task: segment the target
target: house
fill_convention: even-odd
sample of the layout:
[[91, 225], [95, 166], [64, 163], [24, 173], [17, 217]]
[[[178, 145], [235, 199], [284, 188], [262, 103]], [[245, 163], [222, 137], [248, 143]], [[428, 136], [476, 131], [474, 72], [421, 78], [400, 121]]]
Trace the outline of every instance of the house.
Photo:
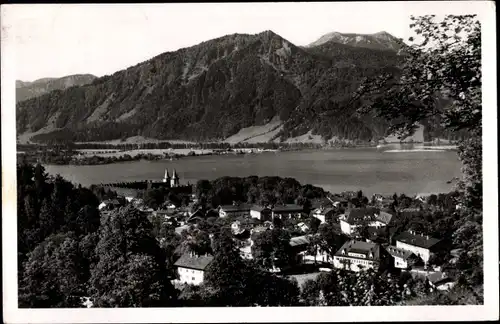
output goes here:
[[303, 222], [301, 222], [297, 224], [297, 227], [303, 232], [307, 232], [309, 229], [309, 227]]
[[382, 255], [380, 245], [373, 243], [356, 240], [349, 240], [334, 254], [333, 264], [334, 268], [350, 270], [355, 272], [368, 269], [379, 269], [382, 263]]
[[454, 278], [451, 277], [447, 275], [447, 273], [439, 271], [437, 271], [427, 275], [427, 279], [431, 287], [441, 291], [446, 291], [454, 287], [456, 283], [455, 282]]
[[111, 210], [123, 206], [118, 199], [110, 199], [104, 201], [99, 204], [98, 209], [101, 210]]
[[177, 271], [179, 278], [177, 281], [184, 284], [199, 285], [203, 282], [206, 268], [213, 260], [213, 256], [209, 255], [205, 255], [199, 256], [192, 252], [187, 252], [180, 257], [174, 264], [177, 269]]
[[172, 218], [170, 217], [174, 217], [178, 214], [170, 210], [156, 210], [158, 211], [153, 211], [152, 214], [153, 216], [157, 216], [162, 217], [166, 220]]
[[412, 252], [421, 259], [427, 264], [428, 261], [431, 255], [438, 246], [440, 240], [421, 233], [420, 234], [412, 230], [403, 232], [395, 238], [396, 242], [396, 247]]
[[250, 215], [253, 219], [254, 218], [265, 221], [265, 220], [269, 220], [271, 219], [271, 215], [272, 213], [270, 208], [263, 206], [257, 206], [255, 205], [251, 207], [250, 211]]
[[333, 217], [335, 213], [335, 208], [327, 208], [319, 207], [321, 208], [317, 208], [312, 212], [312, 216], [318, 219], [321, 223], [325, 223], [327, 218]]
[[385, 211], [381, 211], [377, 208], [371, 207], [364, 208], [354, 208], [348, 209], [346, 213], [339, 218], [341, 229], [344, 234], [351, 235], [355, 234], [357, 229], [364, 223], [371, 227], [379, 228], [388, 226], [393, 218], [392, 214]]
[[395, 246], [387, 245], [389, 246], [385, 246], [385, 249], [394, 261], [393, 266], [399, 269], [407, 269], [415, 264], [418, 264], [419, 259], [413, 252], [399, 248]]
[[297, 259], [296, 259], [298, 263], [303, 263], [320, 262], [327, 263], [331, 261], [331, 259], [327, 252], [319, 248], [316, 251], [316, 253], [310, 253], [309, 246], [310, 248], [310, 241], [311, 235], [303, 235], [305, 236], [292, 237], [289, 243], [292, 249], [297, 255]]
[[253, 259], [252, 251], [251, 248], [253, 244], [253, 242], [251, 239], [247, 239], [249, 240], [246, 240], [240, 248], [239, 247], [241, 257], [244, 259], [250, 260]]
[[285, 205], [278, 205], [274, 206], [271, 210], [271, 214], [272, 218], [276, 218], [274, 217], [280, 218], [287, 217], [291, 218], [300, 217], [302, 212], [303, 212], [303, 207], [299, 205], [293, 204], [287, 204]]
[[249, 216], [251, 207], [249, 205], [245, 204], [235, 204], [235, 203], [231, 205], [223, 205], [219, 206], [219, 217], [233, 216], [234, 217]]

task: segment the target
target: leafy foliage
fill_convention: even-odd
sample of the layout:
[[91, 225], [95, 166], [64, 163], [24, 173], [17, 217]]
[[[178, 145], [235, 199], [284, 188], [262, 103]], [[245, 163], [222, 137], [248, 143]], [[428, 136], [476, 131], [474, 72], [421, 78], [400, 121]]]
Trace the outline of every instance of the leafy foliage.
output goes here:
[[[411, 46], [399, 74], [388, 74], [368, 80], [360, 87], [358, 95], [364, 97], [367, 105], [360, 111], [365, 113], [374, 111], [377, 116], [387, 119], [391, 125], [390, 130], [404, 136], [411, 134], [417, 123], [429, 120], [439, 123], [448, 131], [465, 131], [469, 133], [469, 138], [461, 142], [459, 149], [459, 157], [463, 164], [463, 178], [457, 187], [459, 193], [460, 211], [455, 214], [453, 245], [463, 249], [459, 258], [459, 265], [462, 272], [462, 279], [472, 286], [482, 284], [482, 251], [482, 147], [481, 143], [482, 127], [481, 81], [482, 77], [481, 54], [481, 34], [480, 23], [475, 15], [448, 15], [441, 21], [436, 21], [433, 15], [418, 17], [412, 17], [413, 22], [411, 25], [420, 40]], [[448, 218], [440, 223], [445, 226], [454, 219]]]
[[93, 303], [99, 307], [155, 307], [172, 305], [176, 294], [168, 279], [165, 267], [165, 256], [157, 241], [152, 235], [152, 225], [142, 213], [132, 207], [124, 207], [110, 214], [103, 216], [99, 232], [99, 241], [96, 248], [96, 252], [98, 260], [96, 267], [92, 269], [90, 281]]

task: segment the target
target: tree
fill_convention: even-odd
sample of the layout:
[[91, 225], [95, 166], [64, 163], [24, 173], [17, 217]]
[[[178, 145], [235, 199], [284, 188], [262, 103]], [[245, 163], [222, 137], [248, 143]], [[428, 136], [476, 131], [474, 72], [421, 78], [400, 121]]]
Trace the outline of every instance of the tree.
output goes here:
[[322, 250], [327, 252], [332, 259], [333, 255], [340, 249], [340, 247], [344, 244], [347, 239], [333, 224], [327, 223], [320, 224], [319, 231], [318, 231], [320, 235], [321, 241], [320, 245]]
[[175, 302], [176, 293], [168, 278], [168, 274], [165, 268], [165, 256], [157, 241], [152, 235], [152, 225], [141, 212], [130, 206], [126, 206], [103, 217], [99, 231], [99, 240], [96, 250], [98, 261], [96, 266], [92, 269], [90, 281], [93, 302], [98, 307], [163, 307], [171, 305]]
[[20, 282], [19, 299], [19, 307], [41, 308], [56, 307], [81, 307], [81, 299], [85, 294], [85, 268], [82, 262], [83, 257], [79, 251], [78, 244], [73, 233], [67, 233], [63, 234], [54, 234], [48, 237], [41, 243], [28, 255], [28, 259], [24, 267], [24, 273], [22, 281]]
[[206, 285], [213, 289], [213, 299], [219, 306], [243, 306], [247, 304], [247, 292], [248, 288], [245, 284], [245, 280], [247, 276], [246, 267], [232, 238], [231, 232], [229, 228], [224, 228], [214, 236], [213, 244], [214, 258], [207, 268], [205, 277]]
[[273, 230], [262, 232], [256, 238], [252, 247], [252, 254], [256, 263], [265, 269], [270, 269], [274, 267], [283, 269], [293, 264], [293, 255], [290, 244], [290, 233], [286, 230], [275, 228]]
[[[482, 91], [481, 42], [481, 32], [480, 23], [475, 15], [447, 15], [441, 22], [435, 21], [435, 15], [411, 17], [413, 22], [410, 26], [420, 38], [418, 42], [412, 38], [413, 45], [406, 48], [405, 59], [398, 73], [388, 74], [367, 80], [360, 87], [355, 100], [361, 98], [365, 103], [360, 113], [366, 114], [374, 112], [376, 116], [386, 119], [390, 124], [389, 131], [403, 137], [412, 133], [418, 124], [438, 125], [448, 132], [467, 132], [467, 139], [459, 143], [458, 154], [463, 166], [463, 176], [457, 187], [461, 195], [459, 201], [464, 207], [457, 225], [457, 229], [480, 228], [482, 223], [482, 116], [481, 95]], [[482, 284], [482, 270], [477, 271], [471, 269], [482, 269], [482, 229], [464, 244], [473, 248], [469, 259], [474, 260], [467, 273], [471, 285]], [[463, 247], [463, 243], [455, 240], [456, 247]]]

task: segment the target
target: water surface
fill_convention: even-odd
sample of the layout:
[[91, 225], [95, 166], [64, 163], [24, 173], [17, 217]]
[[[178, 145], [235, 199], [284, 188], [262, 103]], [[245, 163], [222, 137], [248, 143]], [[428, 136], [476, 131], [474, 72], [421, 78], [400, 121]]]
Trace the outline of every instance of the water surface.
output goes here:
[[292, 177], [303, 183], [319, 186], [330, 192], [339, 192], [349, 190], [362, 190], [366, 194], [379, 193], [383, 194], [404, 193], [410, 195], [425, 193], [448, 192], [453, 186], [446, 182], [461, 175], [460, 164], [455, 151], [442, 151], [385, 153], [381, 150], [372, 148], [358, 149], [309, 150], [290, 152], [267, 152], [258, 154], [236, 155], [223, 155], [188, 157], [172, 161], [139, 161], [102, 165], [86, 166], [64, 165], [46, 165], [46, 171], [51, 174], [59, 174], [70, 181], [87, 186], [91, 184], [131, 181], [162, 179], [166, 167], [170, 170], [176, 169], [182, 183], [194, 183], [201, 178], [211, 180], [224, 176], [271, 176]]

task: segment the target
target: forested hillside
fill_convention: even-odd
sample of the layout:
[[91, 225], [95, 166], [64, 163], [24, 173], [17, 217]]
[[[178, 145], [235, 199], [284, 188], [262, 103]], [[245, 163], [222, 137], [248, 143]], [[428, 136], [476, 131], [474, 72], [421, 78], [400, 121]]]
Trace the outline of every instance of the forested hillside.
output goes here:
[[[385, 51], [328, 43], [315, 48], [301, 48], [270, 31], [254, 35], [234, 34], [204, 42], [195, 46], [165, 53], [130, 68], [96, 79], [90, 84], [55, 91], [17, 104], [17, 126], [19, 134], [45, 129], [54, 131], [50, 136], [38, 135], [38, 140], [58, 137], [77, 141], [108, 140], [137, 135], [161, 139], [222, 140], [236, 133], [242, 128], [266, 123], [276, 116], [285, 124], [279, 136], [283, 138], [304, 134], [311, 130], [328, 138], [334, 136], [342, 138], [367, 140], [384, 135], [385, 127], [383, 121], [355, 115], [356, 106], [348, 101], [364, 77], [396, 71], [399, 56], [393, 51]], [[322, 111], [336, 106], [334, 115], [327, 118], [318, 116]]]

